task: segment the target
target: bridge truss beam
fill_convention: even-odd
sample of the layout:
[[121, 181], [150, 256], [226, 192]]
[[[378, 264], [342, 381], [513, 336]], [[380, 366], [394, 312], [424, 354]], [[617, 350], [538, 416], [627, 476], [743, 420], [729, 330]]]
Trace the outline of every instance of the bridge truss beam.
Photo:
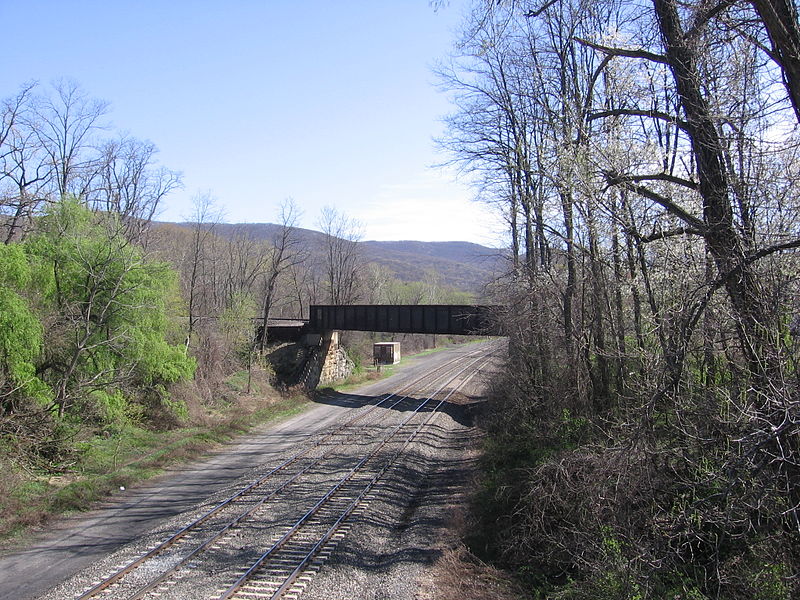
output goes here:
[[464, 335], [502, 335], [495, 319], [496, 307], [481, 305], [312, 305], [310, 309], [309, 330], [317, 332], [333, 330], [370, 331], [390, 333], [410, 333]]

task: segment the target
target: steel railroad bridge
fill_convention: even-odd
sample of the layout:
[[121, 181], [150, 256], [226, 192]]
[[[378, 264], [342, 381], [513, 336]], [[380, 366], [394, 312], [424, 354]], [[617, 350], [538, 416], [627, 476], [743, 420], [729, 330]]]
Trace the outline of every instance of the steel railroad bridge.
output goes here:
[[[273, 342], [293, 342], [297, 349], [292, 351], [297, 357], [292, 373], [285, 380], [291, 385], [301, 384], [308, 389], [313, 389], [320, 383], [329, 383], [342, 378], [342, 370], [349, 360], [339, 348], [339, 331], [368, 331], [385, 333], [502, 336], [495, 314], [498, 307], [469, 305], [310, 305], [310, 319], [270, 319], [267, 329], [267, 340]], [[263, 336], [263, 329], [259, 328], [258, 337]]]
[[271, 319], [267, 333], [268, 340], [296, 340], [306, 334], [324, 334], [330, 331], [367, 331], [389, 333], [409, 333], [455, 335], [479, 335], [496, 336], [503, 335], [498, 326], [496, 316], [497, 307], [485, 305], [310, 305], [310, 319]]

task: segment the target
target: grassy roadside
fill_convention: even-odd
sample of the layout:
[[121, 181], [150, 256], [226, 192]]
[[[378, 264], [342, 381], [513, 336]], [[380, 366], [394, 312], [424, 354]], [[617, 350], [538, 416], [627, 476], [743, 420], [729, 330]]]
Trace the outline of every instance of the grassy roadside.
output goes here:
[[76, 442], [73, 461], [69, 468], [57, 474], [34, 470], [17, 462], [0, 459], [0, 541], [5, 546], [12, 546], [24, 539], [31, 528], [40, 527], [56, 517], [90, 508], [92, 504], [160, 474], [166, 467], [195, 459], [257, 426], [287, 418], [304, 410], [309, 404], [308, 397], [300, 392], [281, 394], [271, 389], [249, 395], [237, 392], [238, 382], [234, 379], [229, 384], [229, 398], [206, 411], [202, 423], [159, 431], [149, 430], [135, 424], [127, 424], [100, 436], [96, 435]]

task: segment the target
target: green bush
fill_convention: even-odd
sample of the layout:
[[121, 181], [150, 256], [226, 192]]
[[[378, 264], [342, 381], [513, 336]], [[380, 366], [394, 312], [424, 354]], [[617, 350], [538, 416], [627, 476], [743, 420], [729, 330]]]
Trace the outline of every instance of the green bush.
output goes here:
[[36, 375], [36, 362], [42, 351], [44, 330], [40, 321], [31, 309], [29, 304], [23, 296], [15, 290], [25, 290], [30, 285], [31, 277], [29, 266], [22, 248], [15, 245], [0, 245], [0, 403], [7, 403], [20, 396], [25, 396], [36, 399], [39, 403], [45, 403], [52, 397], [51, 389]]
[[166, 311], [177, 291], [176, 275], [167, 265], [146, 260], [140, 249], [127, 240], [118, 221], [113, 215], [93, 214], [74, 199], [66, 199], [52, 207], [41, 220], [36, 234], [24, 243], [33, 282], [33, 293], [41, 320], [49, 323], [44, 339], [45, 353], [42, 377], [52, 387], [60, 416], [91, 401], [96, 405], [89, 413], [99, 416], [101, 422], [125, 417], [124, 403], [135, 397], [137, 388], [173, 383], [192, 377], [196, 365], [183, 347], [169, 342], [170, 326]]

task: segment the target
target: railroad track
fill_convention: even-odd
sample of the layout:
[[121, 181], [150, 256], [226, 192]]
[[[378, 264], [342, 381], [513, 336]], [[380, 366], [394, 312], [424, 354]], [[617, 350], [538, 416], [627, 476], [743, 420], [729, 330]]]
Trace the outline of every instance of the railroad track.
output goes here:
[[[448, 398], [474, 375], [476, 365], [484, 362], [498, 350], [496, 344], [467, 351], [403, 386], [399, 392], [382, 396], [376, 404], [367, 406], [192, 521], [148, 551], [115, 570], [77, 596], [78, 600], [93, 598], [133, 599], [183, 597], [236, 598], [278, 598], [285, 594], [296, 597], [302, 589], [304, 573], [312, 572], [346, 531], [348, 519], [365, 508], [365, 498], [429, 422]], [[387, 415], [402, 417], [387, 424]]]

